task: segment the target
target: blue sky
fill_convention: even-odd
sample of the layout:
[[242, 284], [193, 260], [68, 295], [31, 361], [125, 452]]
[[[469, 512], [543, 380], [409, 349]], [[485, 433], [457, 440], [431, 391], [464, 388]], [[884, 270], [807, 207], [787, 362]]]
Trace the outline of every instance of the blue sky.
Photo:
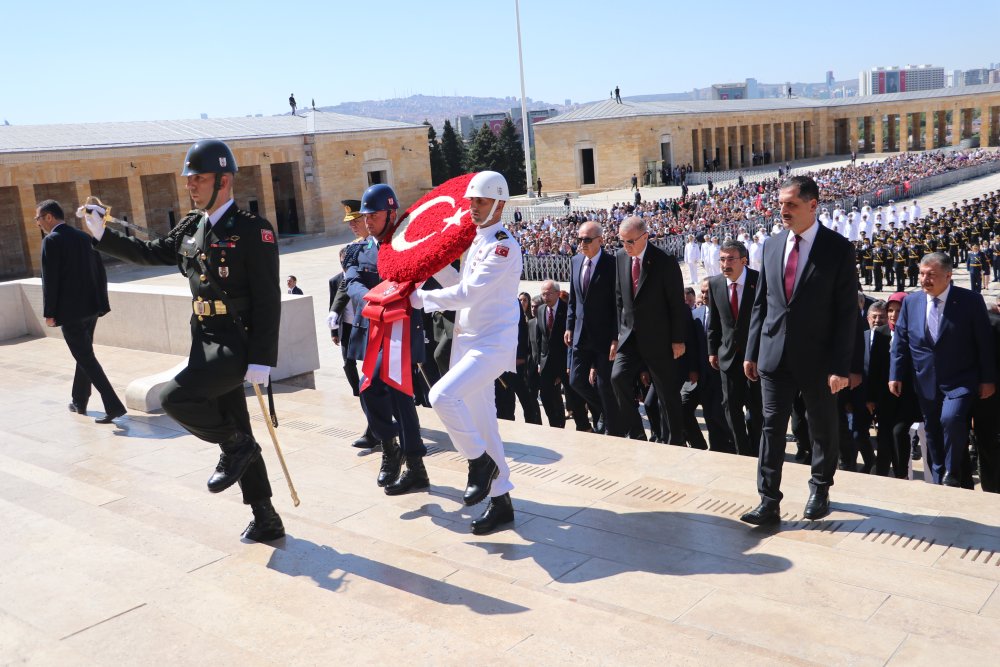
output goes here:
[[[514, 0], [403, 2], [396, 1], [190, 2], [9, 0], [3, 10], [4, 38], [0, 44], [0, 118], [16, 124], [195, 118], [202, 112], [217, 117], [286, 112], [289, 92], [295, 93], [301, 107], [314, 98], [318, 106], [415, 94], [498, 96], [519, 96]], [[603, 99], [616, 84], [624, 95], [675, 92], [754, 76], [761, 82], [822, 81], [828, 69], [839, 79], [855, 78], [859, 70], [878, 65], [932, 63], [949, 69], [966, 69], [1000, 61], [995, 34], [1000, 26], [1000, 2], [935, 2], [915, 0], [888, 9], [870, 1], [812, 2], [792, 11], [788, 3], [706, 2], [600, 2], [593, 0], [521, 0], [521, 17], [527, 96], [554, 103]]]

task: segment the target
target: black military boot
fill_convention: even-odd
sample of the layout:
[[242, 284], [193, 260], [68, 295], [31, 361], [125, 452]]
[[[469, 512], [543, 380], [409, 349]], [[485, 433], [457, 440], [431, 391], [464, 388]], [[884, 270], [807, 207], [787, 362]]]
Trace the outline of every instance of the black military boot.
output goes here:
[[426, 490], [429, 486], [429, 479], [424, 464], [422, 456], [406, 456], [406, 470], [391, 483], [384, 487], [385, 494], [392, 496], [405, 494], [413, 491]]
[[501, 496], [491, 498], [485, 511], [481, 517], [472, 521], [471, 526], [472, 533], [478, 535], [488, 534], [503, 525], [514, 522], [514, 511], [509, 493]]
[[356, 448], [366, 449], [367, 448], [376, 448], [380, 443], [373, 435], [369, 426], [362, 435], [362, 436], [352, 442], [352, 446]]
[[488, 495], [492, 482], [498, 475], [499, 471], [495, 462], [487, 452], [479, 457], [468, 461], [469, 471], [467, 486], [463, 498], [464, 504], [468, 506], [478, 504]]
[[218, 493], [228, 488], [239, 481], [250, 465], [260, 456], [261, 448], [251, 437], [241, 433], [237, 433], [225, 442], [220, 444], [222, 451], [216, 470], [211, 476], [207, 484], [209, 492]]
[[257, 542], [267, 542], [279, 539], [285, 536], [285, 531], [280, 517], [275, 510], [269, 499], [251, 504], [254, 518], [240, 537]]
[[399, 477], [402, 463], [402, 452], [400, 447], [395, 438], [383, 442], [382, 457], [381, 465], [377, 479], [377, 486], [384, 487], [395, 480]]

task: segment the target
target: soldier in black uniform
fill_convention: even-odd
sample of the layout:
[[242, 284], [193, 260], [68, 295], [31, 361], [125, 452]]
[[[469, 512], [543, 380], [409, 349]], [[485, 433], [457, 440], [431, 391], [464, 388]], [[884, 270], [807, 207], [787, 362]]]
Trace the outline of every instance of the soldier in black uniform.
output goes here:
[[922, 246], [920, 242], [916, 237], [912, 237], [909, 245], [907, 249], [908, 259], [907, 267], [908, 287], [916, 287], [919, 270], [919, 261], [923, 258]]
[[981, 293], [983, 284], [983, 262], [980, 254], [978, 245], [973, 244], [968, 254], [966, 259], [971, 289], [976, 293]]
[[873, 262], [874, 266], [873, 271], [874, 282], [875, 284], [874, 291], [882, 291], [883, 275], [883, 267], [885, 263], [885, 259], [887, 254], [882, 245], [881, 240], [875, 240], [872, 252]]
[[126, 261], [148, 265], [176, 265], [189, 282], [193, 299], [191, 320], [192, 342], [188, 365], [164, 388], [160, 398], [164, 411], [199, 439], [220, 444], [222, 452], [216, 469], [208, 481], [209, 492], [218, 493], [239, 482], [245, 504], [251, 505], [254, 518], [241, 536], [251, 541], [271, 541], [285, 536], [284, 527], [270, 500], [272, 493], [259, 444], [254, 440], [244, 390], [244, 380], [267, 386], [270, 369], [277, 364], [281, 292], [276, 236], [269, 222], [236, 207], [232, 195], [237, 163], [229, 147], [217, 139], [197, 141], [188, 151], [182, 175], [187, 177], [187, 189], [197, 209], [188, 214], [165, 238], [145, 242], [103, 227], [103, 208], [88, 206], [86, 222], [97, 242], [96, 249]]
[[893, 264], [895, 272], [896, 291], [904, 291], [906, 279], [906, 271], [909, 260], [909, 254], [908, 250], [904, 245], [901, 239], [897, 238], [896, 244], [893, 250]]
[[862, 273], [865, 285], [871, 285], [873, 276], [874, 267], [872, 247], [867, 239], [862, 239], [861, 244], [861, 250], [860, 254], [862, 265]]

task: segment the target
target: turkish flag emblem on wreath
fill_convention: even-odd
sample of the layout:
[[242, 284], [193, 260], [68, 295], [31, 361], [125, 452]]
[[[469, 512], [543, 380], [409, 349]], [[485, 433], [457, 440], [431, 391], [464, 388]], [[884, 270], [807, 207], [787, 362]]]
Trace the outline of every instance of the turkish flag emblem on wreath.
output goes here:
[[467, 174], [449, 180], [429, 192], [408, 208], [401, 218], [391, 241], [380, 246], [378, 258], [378, 271], [384, 281], [367, 293], [363, 315], [369, 319], [367, 346], [362, 368], [365, 380], [360, 390], [366, 390], [376, 372], [381, 357], [380, 377], [387, 385], [413, 396], [410, 336], [410, 295], [418, 285], [460, 257], [474, 240], [476, 227], [471, 218], [469, 203], [464, 196], [469, 182], [475, 174]]

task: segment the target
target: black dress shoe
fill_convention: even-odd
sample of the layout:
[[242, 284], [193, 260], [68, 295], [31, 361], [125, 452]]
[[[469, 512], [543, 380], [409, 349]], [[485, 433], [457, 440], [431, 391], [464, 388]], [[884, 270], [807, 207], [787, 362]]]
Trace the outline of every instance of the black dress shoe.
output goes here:
[[463, 496], [463, 503], [468, 506], [479, 504], [489, 493], [493, 481], [498, 476], [499, 471], [496, 463], [487, 452], [477, 458], [468, 461], [469, 469], [467, 487]]
[[946, 472], [942, 479], [942, 485], [950, 487], [961, 487], [960, 481], [958, 477], [949, 472]]
[[780, 522], [781, 518], [778, 505], [768, 505], [762, 502], [755, 508], [743, 514], [740, 518], [741, 521], [755, 526], [761, 526]]
[[362, 436], [352, 442], [352, 447], [363, 449], [374, 448], [381, 443], [377, 440], [368, 428]]
[[426, 490], [429, 486], [429, 479], [424, 465], [422, 456], [408, 456], [406, 459], [406, 469], [396, 480], [384, 487], [385, 494], [390, 496], [401, 495], [414, 491]]
[[808, 520], [816, 520], [821, 519], [829, 515], [831, 510], [828, 492], [820, 492], [816, 491], [811, 494], [806, 504], [803, 514], [804, 518]]
[[794, 456], [794, 461], [798, 463], [806, 463], [809, 459], [809, 454], [808, 450], [799, 448]]
[[102, 424], [108, 424], [113, 423], [114, 420], [123, 416], [127, 413], [123, 408], [121, 411], [109, 412], [101, 417], [95, 418], [95, 423]]
[[280, 517], [269, 500], [258, 503], [252, 503], [254, 518], [240, 537], [257, 542], [267, 542], [279, 539], [285, 536], [285, 531]]
[[377, 478], [377, 486], [384, 487], [399, 477], [402, 460], [402, 451], [395, 438], [382, 444], [382, 460], [380, 469]]
[[483, 515], [471, 522], [471, 530], [473, 534], [480, 535], [487, 534], [506, 524], [512, 523], [514, 519], [514, 513], [511, 499], [508, 493], [501, 496], [491, 498], [489, 503]]
[[221, 445], [222, 451], [215, 471], [207, 482], [208, 490], [213, 493], [218, 493], [228, 488], [239, 481], [250, 465], [260, 456], [261, 448], [255, 441], [243, 434], [239, 434]]
[[67, 405], [70, 412], [78, 414], [86, 414], [87, 408], [86, 404], [79, 404], [75, 402], [71, 402]]

